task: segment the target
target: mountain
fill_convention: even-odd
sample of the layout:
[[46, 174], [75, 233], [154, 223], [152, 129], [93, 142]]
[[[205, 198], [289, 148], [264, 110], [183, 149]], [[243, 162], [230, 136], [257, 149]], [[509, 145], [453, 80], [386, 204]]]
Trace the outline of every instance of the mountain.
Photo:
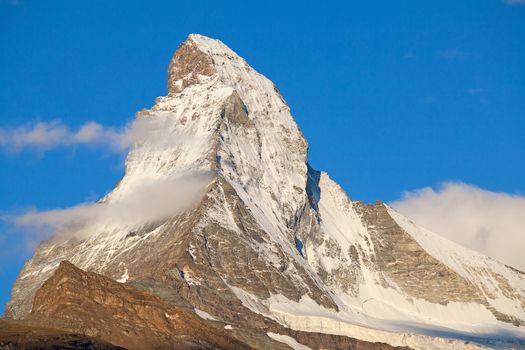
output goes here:
[[220, 41], [197, 35], [190, 35], [173, 56], [168, 72], [168, 95], [157, 98], [153, 107], [138, 113], [137, 121], [159, 126], [142, 141], [135, 144], [127, 157], [125, 175], [113, 190], [96, 205], [112, 213], [111, 209], [142, 198], [144, 193], [155, 193], [159, 199], [144, 209], [144, 215], [119, 215], [118, 220], [88, 221], [69, 226], [53, 238], [42, 243], [20, 273], [6, 309], [6, 317], [14, 319], [26, 319], [34, 308], [34, 296], [65, 259], [83, 270], [93, 272], [159, 297], [166, 303], [189, 305], [229, 324], [262, 331], [280, 325], [292, 330], [336, 335], [416, 349], [444, 349], [515, 348], [525, 346], [525, 274], [485, 256], [460, 246], [418, 226], [384, 203], [367, 204], [353, 200], [325, 173], [314, 169], [307, 163], [308, 145], [276, 87]]

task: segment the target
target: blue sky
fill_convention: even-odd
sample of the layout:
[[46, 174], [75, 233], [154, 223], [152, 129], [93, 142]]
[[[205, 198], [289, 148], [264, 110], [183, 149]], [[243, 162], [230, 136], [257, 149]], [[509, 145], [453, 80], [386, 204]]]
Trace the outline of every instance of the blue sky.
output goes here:
[[[369, 202], [377, 200], [394, 201], [406, 191], [437, 185], [445, 181], [462, 181], [490, 191], [524, 195], [525, 188], [525, 5], [515, 0], [369, 2], [365, 1], [316, 2], [266, 1], [254, 5], [247, 2], [110, 1], [50, 1], [0, 0], [0, 129], [42, 121], [60, 120], [74, 129], [89, 121], [117, 127], [131, 120], [136, 111], [152, 106], [154, 98], [166, 93], [167, 66], [174, 51], [189, 33], [199, 33], [220, 39], [276, 84], [290, 105], [292, 112], [310, 144], [310, 162], [315, 168], [328, 171], [353, 198]], [[60, 208], [95, 200], [110, 190], [123, 174], [123, 155], [100, 147], [69, 147], [46, 152], [29, 150], [14, 153], [4, 148], [0, 150], [0, 214], [4, 216], [22, 212], [32, 207], [40, 209]], [[0, 222], [0, 314], [18, 270], [31, 253], [32, 243], [6, 222]]]

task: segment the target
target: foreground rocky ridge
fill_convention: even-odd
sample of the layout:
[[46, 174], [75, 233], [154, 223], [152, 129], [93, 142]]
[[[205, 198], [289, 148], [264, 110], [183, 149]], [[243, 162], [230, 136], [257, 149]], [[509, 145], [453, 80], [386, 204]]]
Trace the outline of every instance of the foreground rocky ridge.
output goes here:
[[263, 329], [256, 329], [237, 324], [233, 326], [215, 319], [199, 310], [195, 313], [189, 304], [180, 301], [181, 305], [167, 302], [153, 295], [126, 284], [119, 283], [107, 277], [81, 270], [64, 260], [52, 275], [36, 293], [32, 310], [22, 322], [0, 323], [0, 348], [11, 349], [29, 348], [98, 349], [221, 349], [229, 350], [256, 349], [290, 349], [287, 345], [273, 339], [266, 333], [292, 337], [300, 343], [315, 349], [328, 348], [338, 348], [362, 350], [393, 350], [394, 348], [386, 344], [365, 342], [345, 337], [293, 331], [269, 320]]
[[126, 159], [126, 175], [100, 205], [111, 205], [135, 192], [140, 185], [206, 173], [209, 177], [191, 208], [154, 221], [131, 225], [87, 223], [76, 232], [67, 232], [68, 239], [54, 239], [43, 243], [21, 272], [13, 290], [13, 299], [7, 308], [8, 318], [27, 318], [33, 306], [33, 296], [64, 259], [80, 267], [132, 285], [173, 304], [183, 303], [205, 311], [229, 323], [264, 330], [276, 323], [300, 331], [329, 333], [416, 348], [477, 348], [463, 341], [436, 339], [443, 336], [462, 339], [492, 339], [506, 338], [510, 343], [525, 336], [523, 329], [525, 314], [525, 279], [523, 274], [500, 263], [447, 241], [417, 226], [384, 204], [369, 205], [350, 200], [341, 188], [325, 173], [317, 171], [307, 165], [307, 144], [276, 87], [221, 42], [193, 34], [176, 52], [169, 67], [168, 96], [157, 98], [155, 106], [137, 115], [142, 120], [166, 119], [170, 123], [156, 138], [135, 145]]
[[31, 313], [24, 320], [31, 324], [46, 324], [55, 328], [99, 338], [129, 349], [165, 349], [176, 343], [179, 349], [202, 349], [215, 348], [235, 350], [249, 349], [249, 346], [228, 335], [226, 330], [209, 325], [190, 310], [185, 310], [166, 303], [157, 297], [93, 273], [84, 272], [68, 262], [62, 262], [54, 274], [36, 293]]

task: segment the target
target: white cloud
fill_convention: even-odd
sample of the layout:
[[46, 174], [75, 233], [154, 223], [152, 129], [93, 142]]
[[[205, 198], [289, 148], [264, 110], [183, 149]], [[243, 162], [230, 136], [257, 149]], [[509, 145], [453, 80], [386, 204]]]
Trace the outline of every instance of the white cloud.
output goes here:
[[89, 122], [84, 124], [76, 131], [70, 130], [72, 129], [59, 121], [54, 121], [50, 122], [37, 122], [31, 125], [0, 129], [0, 146], [12, 152], [18, 152], [24, 149], [31, 149], [41, 151], [46, 151], [60, 147], [66, 147], [76, 145], [108, 145], [115, 149], [119, 149], [125, 147], [121, 140], [127, 129], [117, 130], [113, 128], [103, 126], [95, 122]]
[[36, 240], [46, 238], [52, 235], [56, 239], [66, 239], [74, 236], [80, 238], [99, 233], [110, 232], [114, 229], [132, 229], [168, 218], [187, 209], [201, 197], [212, 178], [211, 173], [191, 171], [163, 179], [144, 179], [133, 186], [133, 190], [113, 198], [109, 201], [93, 203], [84, 203], [69, 208], [44, 211], [31, 210], [19, 215], [4, 218], [22, 228], [28, 239]]
[[158, 143], [158, 146], [169, 146], [182, 140], [171, 137], [162, 136], [167, 127], [171, 125], [169, 116], [156, 115], [155, 118], [139, 117], [123, 127], [108, 127], [92, 121], [85, 123], [75, 131], [60, 121], [44, 122], [39, 122], [29, 125], [7, 128], [0, 128], [0, 147], [11, 152], [18, 152], [27, 149], [43, 152], [62, 147], [85, 146], [103, 147], [112, 151], [121, 152], [126, 150], [135, 143], [142, 142], [146, 140], [150, 143]]
[[394, 208], [408, 217], [418, 224], [462, 245], [490, 256], [506, 264], [525, 271], [525, 197], [516, 195], [488, 191], [474, 186], [462, 183], [445, 183], [439, 189], [425, 188], [406, 193], [401, 199], [390, 204]]
[[[127, 184], [125, 192], [119, 192], [108, 201], [84, 203], [69, 208], [45, 211], [30, 210], [18, 215], [3, 215], [3, 219], [15, 224], [27, 235], [26, 240], [31, 241], [46, 238], [53, 234], [57, 237], [85, 236], [97, 232], [107, 232], [115, 228], [124, 229], [151, 223], [170, 217], [184, 210], [198, 198], [211, 179], [211, 173], [200, 171], [188, 171], [172, 174], [164, 178], [141, 178], [131, 184]], [[146, 143], [149, 150], [159, 149], [166, 150], [196, 139], [196, 135], [180, 132], [174, 127], [173, 115], [158, 113], [154, 117], [140, 116], [123, 127], [117, 128], [104, 126], [95, 122], [89, 122], [74, 130], [59, 121], [49, 122], [38, 122], [32, 125], [0, 130], [0, 147], [13, 152], [29, 149], [41, 152], [60, 147], [83, 145], [102, 147], [119, 152], [124, 152], [134, 145]]]

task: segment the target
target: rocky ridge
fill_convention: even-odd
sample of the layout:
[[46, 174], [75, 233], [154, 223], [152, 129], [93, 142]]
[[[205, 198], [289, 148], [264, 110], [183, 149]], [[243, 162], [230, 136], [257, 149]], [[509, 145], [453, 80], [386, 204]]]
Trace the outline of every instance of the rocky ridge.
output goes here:
[[[107, 348], [144, 349], [276, 349], [290, 349], [287, 345], [267, 335], [277, 335], [294, 339], [305, 348], [338, 348], [368, 350], [395, 350], [385, 343], [373, 343], [361, 341], [347, 337], [303, 332], [290, 330], [274, 322], [268, 321], [262, 330], [241, 324], [231, 325], [200, 310], [194, 308], [183, 300], [167, 302], [154, 295], [127, 284], [117, 282], [107, 277], [79, 269], [67, 261], [63, 261], [51, 276], [35, 294], [32, 310], [22, 321], [15, 324], [31, 330], [33, 341], [39, 340], [44, 344], [75, 348], [103, 349]], [[52, 329], [35, 338], [34, 330], [42, 325]], [[11, 336], [11, 340], [0, 338], [5, 343], [20, 345], [19, 337]], [[60, 332], [69, 332], [68, 336], [56, 337]], [[20, 334], [20, 328], [15, 328], [11, 332]], [[407, 348], [394, 348], [400, 350], [410, 350]], [[104, 339], [98, 342], [92, 339]]]

